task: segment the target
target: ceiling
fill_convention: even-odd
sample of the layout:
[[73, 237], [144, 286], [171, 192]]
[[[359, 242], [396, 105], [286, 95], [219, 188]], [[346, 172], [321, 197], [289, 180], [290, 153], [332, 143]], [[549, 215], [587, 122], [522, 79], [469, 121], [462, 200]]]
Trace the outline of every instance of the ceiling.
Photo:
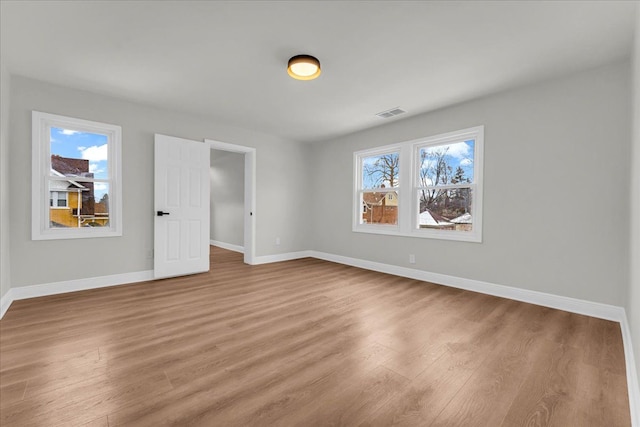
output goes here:
[[[303, 142], [321, 141], [528, 83], [622, 59], [631, 55], [636, 2], [560, 2], [440, 2], [326, 1], [322, 2], [106, 1], [1, 1], [1, 62], [11, 73], [130, 100], [134, 102], [197, 115], [228, 124]], [[322, 75], [314, 81], [297, 81], [286, 75], [287, 60], [295, 54], [311, 54], [321, 59]], [[396, 107], [406, 110], [407, 114], [389, 119], [377, 118], [375, 113]]]

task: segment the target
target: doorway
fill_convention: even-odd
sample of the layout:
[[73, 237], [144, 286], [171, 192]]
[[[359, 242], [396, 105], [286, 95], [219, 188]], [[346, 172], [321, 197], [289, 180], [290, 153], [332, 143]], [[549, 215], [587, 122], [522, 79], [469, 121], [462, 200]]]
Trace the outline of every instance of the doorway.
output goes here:
[[255, 148], [221, 142], [213, 140], [205, 139], [205, 143], [209, 144], [211, 150], [216, 150], [233, 153], [240, 153], [244, 158], [244, 186], [243, 221], [242, 221], [244, 262], [247, 264], [253, 264], [255, 256], [255, 156]]

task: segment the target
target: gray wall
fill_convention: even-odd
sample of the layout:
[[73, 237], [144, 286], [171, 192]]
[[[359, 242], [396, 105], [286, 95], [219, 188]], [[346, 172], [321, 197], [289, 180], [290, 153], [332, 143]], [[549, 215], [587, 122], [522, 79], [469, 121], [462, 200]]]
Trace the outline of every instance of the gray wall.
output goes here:
[[[11, 80], [10, 172], [13, 177], [9, 191], [11, 224], [11, 283], [13, 287], [153, 269], [146, 254], [152, 247], [153, 132], [200, 140], [208, 138], [257, 148], [256, 256], [310, 249], [408, 267], [408, 253], [416, 253], [417, 269], [623, 306], [628, 294], [635, 295], [638, 286], [629, 289], [629, 204], [630, 106], [629, 63], [623, 62], [462, 104], [323, 143], [303, 145], [200, 118], [157, 109], [15, 76]], [[480, 244], [352, 233], [352, 151], [478, 125], [485, 124], [484, 242]], [[124, 236], [116, 238], [31, 242], [30, 236], [30, 214], [31, 109], [122, 125], [123, 129]], [[72, 267], [68, 254], [93, 253]], [[628, 304], [629, 315], [638, 317], [637, 305]], [[275, 246], [275, 237], [281, 237], [281, 246]], [[3, 104], [9, 102], [3, 89]]]
[[[153, 246], [153, 132], [200, 140], [208, 138], [257, 148], [256, 256], [310, 249], [408, 267], [408, 253], [416, 253], [418, 269], [627, 307], [640, 372], [640, 246], [640, 74], [640, 17], [637, 24], [633, 76], [628, 63], [620, 63], [480, 99], [316, 145], [300, 145], [271, 136], [214, 122], [209, 119], [179, 114], [16, 76], [10, 78], [4, 68], [0, 72], [0, 297], [13, 287], [153, 269], [146, 254]], [[352, 153], [357, 150], [478, 125], [485, 124], [485, 157], [484, 242], [479, 244], [353, 233], [351, 229], [352, 185]], [[31, 109], [121, 125], [123, 129], [124, 236], [116, 238], [43, 241], [30, 241]], [[94, 255], [77, 262], [70, 261], [77, 253]], [[629, 112], [632, 91], [635, 108], [633, 116]], [[273, 244], [276, 237], [281, 237], [281, 246]]]
[[244, 154], [218, 150], [211, 150], [210, 171], [211, 190], [210, 205], [210, 239], [239, 246], [244, 246]]
[[630, 257], [631, 274], [626, 308], [631, 330], [638, 376], [640, 381], [640, 6], [637, 12], [635, 42], [633, 72], [633, 91], [634, 95], [633, 120], [634, 131], [632, 145], [632, 158], [631, 179], [632, 185], [630, 197], [631, 201], [631, 234]]
[[10, 288], [10, 271], [9, 230], [9, 199], [8, 195], [9, 187], [9, 117], [10, 95], [10, 76], [7, 70], [2, 66], [0, 69], [0, 298], [5, 296]]
[[[160, 133], [196, 140], [207, 138], [256, 148], [257, 175], [256, 226], [256, 255], [267, 255], [308, 249], [307, 228], [297, 211], [287, 201], [297, 198], [304, 199], [309, 185], [303, 162], [307, 160], [308, 147], [270, 136], [214, 122], [208, 119], [156, 109], [104, 96], [54, 85], [21, 77], [13, 76], [11, 83], [10, 171], [12, 178], [9, 192], [11, 225], [11, 286], [15, 287], [152, 269], [152, 260], [145, 256], [153, 246], [153, 133]], [[124, 228], [122, 237], [44, 241], [32, 241], [30, 237], [31, 205], [31, 110], [37, 110], [57, 114], [121, 125], [123, 130], [123, 214]], [[281, 236], [281, 246], [275, 246], [273, 242], [276, 236]]]
[[[314, 249], [324, 252], [515, 287], [621, 306], [624, 302], [629, 264], [628, 258], [630, 118], [629, 62], [624, 62], [507, 92], [385, 125], [313, 146], [311, 167], [314, 178]], [[353, 151], [471, 127], [485, 124], [484, 203], [483, 243], [472, 243], [356, 233], [351, 232], [353, 185]], [[416, 266], [409, 266], [409, 253], [416, 254]]]

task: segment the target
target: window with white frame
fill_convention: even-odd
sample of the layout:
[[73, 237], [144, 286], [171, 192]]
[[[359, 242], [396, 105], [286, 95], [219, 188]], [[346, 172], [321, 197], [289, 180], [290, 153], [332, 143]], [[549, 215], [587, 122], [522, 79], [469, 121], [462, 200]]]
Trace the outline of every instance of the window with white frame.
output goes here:
[[396, 229], [398, 225], [398, 205], [400, 180], [399, 147], [384, 147], [380, 150], [368, 150], [356, 156], [357, 184], [357, 204], [360, 208], [357, 214], [356, 222], [362, 229], [368, 226], [381, 227], [390, 230]]
[[68, 199], [67, 192], [63, 190], [64, 191], [51, 191], [50, 202], [50, 207], [61, 208], [69, 208], [67, 203]]
[[[354, 153], [356, 199], [353, 226], [353, 231], [431, 238], [480, 242], [482, 238], [482, 176], [484, 128], [481, 126]], [[389, 181], [387, 177], [393, 177], [394, 186], [387, 185]], [[377, 187], [370, 183], [378, 183]]]
[[33, 111], [32, 118], [32, 240], [122, 236], [121, 169], [121, 127], [113, 125]]

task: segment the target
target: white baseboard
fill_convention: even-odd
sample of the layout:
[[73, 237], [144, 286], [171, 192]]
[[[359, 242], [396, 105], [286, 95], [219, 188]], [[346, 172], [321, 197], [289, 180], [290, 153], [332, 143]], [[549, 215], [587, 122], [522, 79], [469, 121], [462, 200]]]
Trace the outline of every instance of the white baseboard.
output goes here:
[[311, 256], [320, 259], [366, 269], [429, 282], [491, 295], [562, 310], [594, 317], [621, 322], [625, 316], [624, 309], [621, 307], [582, 300], [512, 287], [437, 273], [359, 259], [315, 251], [311, 251]]
[[629, 401], [631, 416], [631, 425], [635, 427], [640, 427], [640, 387], [633, 349], [630, 329], [627, 317], [625, 313], [624, 319], [620, 322], [624, 348], [628, 389]]
[[13, 296], [12, 289], [9, 289], [6, 294], [2, 297], [0, 299], [0, 319], [3, 319], [2, 318], [10, 306], [13, 301]]
[[582, 300], [522, 289], [436, 273], [331, 254], [311, 250], [310, 256], [320, 259], [361, 268], [434, 283], [515, 300], [607, 320], [615, 321], [620, 323], [624, 348], [631, 419], [633, 427], [640, 427], [640, 389], [633, 351], [631, 336], [625, 309], [621, 307]]
[[244, 247], [242, 246], [237, 245], [223, 242], [215, 240], [210, 240], [210, 245], [211, 245], [236, 252], [243, 253], [244, 253]]
[[291, 260], [303, 258], [312, 257], [313, 251], [300, 251], [298, 252], [292, 252], [272, 255], [258, 256], [254, 257], [252, 265], [257, 265]]
[[[429, 282], [496, 296], [603, 319], [620, 322], [624, 348], [632, 426], [640, 427], [640, 389], [628, 321], [624, 308], [615, 306], [522, 289], [475, 280], [353, 258], [316, 251], [303, 251], [255, 257], [253, 265], [264, 264], [310, 257], [366, 269]], [[2, 318], [14, 300], [120, 285], [144, 281], [153, 280], [153, 270], [113, 275], [12, 288], [0, 300], [0, 319]], [[212, 240], [210, 244], [231, 250], [235, 250], [221, 244]]]
[[127, 284], [152, 280], [154, 279], [152, 270], [143, 271], [82, 279], [79, 279], [42, 284], [11, 288], [2, 299], [2, 317], [13, 301], [18, 300], [59, 294]]

